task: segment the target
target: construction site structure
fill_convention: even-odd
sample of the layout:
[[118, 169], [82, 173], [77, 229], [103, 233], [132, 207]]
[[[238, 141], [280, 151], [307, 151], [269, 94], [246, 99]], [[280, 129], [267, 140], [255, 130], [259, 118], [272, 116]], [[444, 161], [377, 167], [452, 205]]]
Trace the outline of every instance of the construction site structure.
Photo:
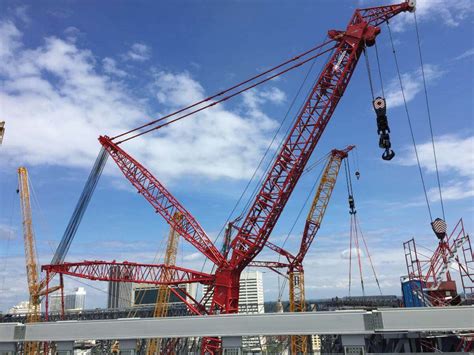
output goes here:
[[[303, 261], [320, 227], [336, 183], [337, 179], [343, 159], [347, 158], [348, 152], [352, 150], [355, 146], [349, 146], [343, 150], [332, 150], [330, 156], [322, 174], [316, 193], [312, 202], [310, 210], [307, 217], [299, 251], [294, 260], [291, 261], [288, 271], [289, 281], [289, 290], [290, 312], [304, 312], [306, 303], [305, 299], [304, 278]], [[291, 337], [291, 354], [303, 354], [307, 353], [307, 336], [296, 335]]]
[[[24, 248], [25, 252], [26, 268], [29, 296], [29, 308], [26, 321], [29, 323], [41, 322], [40, 306], [41, 308], [41, 296], [45, 295], [46, 291], [44, 289], [45, 283], [40, 281], [35, 237], [33, 226], [29, 181], [28, 172], [26, 167], [20, 167], [18, 170], [18, 191], [20, 198], [22, 217]], [[39, 342], [26, 342], [24, 350], [25, 354], [38, 354], [40, 346]], [[49, 294], [57, 290], [62, 286], [58, 286], [48, 290]]]
[[441, 232], [437, 234], [439, 241], [436, 249], [431, 256], [426, 256], [418, 250], [414, 238], [404, 243], [404, 247], [407, 270], [407, 279], [403, 281], [402, 286], [403, 295], [406, 305], [419, 306], [444, 306], [461, 303], [461, 299], [457, 291], [456, 282], [449, 269], [456, 268], [459, 273], [464, 297], [469, 299], [474, 297], [474, 256], [469, 235], [465, 233], [463, 221], [461, 218], [450, 234], [446, 234], [446, 226], [441, 221]]
[[[124, 282], [138, 282], [153, 279], [156, 284], [179, 284], [183, 281], [207, 283], [213, 291], [211, 306], [208, 311], [199, 300], [189, 301], [182, 297], [192, 311], [198, 314], [238, 313], [240, 273], [252, 262], [265, 246], [271, 245], [269, 238], [281, 214], [348, 85], [359, 60], [367, 48], [374, 45], [377, 37], [381, 31], [380, 26], [402, 12], [415, 11], [415, 0], [384, 6], [356, 9], [345, 30], [332, 30], [328, 32], [329, 40], [314, 49], [294, 58], [264, 73], [265, 74], [299, 60], [295, 65], [257, 83], [247, 84], [264, 74], [258, 76], [185, 108], [114, 137], [100, 136], [99, 141], [103, 148], [91, 173], [93, 184], [86, 183], [86, 194], [89, 198], [105, 163], [104, 152], [108, 153], [128, 180], [173, 229], [215, 265], [212, 274], [168, 265], [145, 265], [122, 263], [121, 267], [142, 271], [172, 272], [172, 279], [166, 282], [153, 275], [133, 273], [133, 280], [129, 278]], [[287, 135], [277, 152], [272, 164], [263, 176], [261, 185], [243, 213], [241, 221], [233, 227], [238, 231], [230, 243], [230, 249], [226, 256], [218, 249], [196, 219], [150, 171], [122, 149], [121, 143], [166, 126], [201, 110], [215, 105], [257, 85], [320, 56], [325, 53], [331, 53]], [[81, 277], [91, 277], [90, 273], [110, 276], [101, 272], [112, 263], [92, 261], [71, 264], [62, 262], [86, 206], [80, 204], [79, 210], [73, 218], [74, 230], [60, 243], [58, 262], [43, 267], [47, 273], [46, 280], [54, 273], [65, 274], [76, 270], [75, 275]], [[203, 352], [219, 353], [220, 341], [216, 338], [206, 338], [203, 342]], [[187, 109], [193, 108], [201, 104], [208, 104], [192, 112], [177, 116]], [[303, 60], [304, 55], [319, 49], [319, 53]], [[276, 247], [282, 254], [290, 254], [281, 248]], [[176, 212], [182, 216], [179, 221], [175, 220]], [[243, 89], [235, 90], [243, 85], [248, 85]], [[233, 94], [222, 96], [233, 90]]]
[[[27, 319], [28, 323], [40, 322], [40, 305], [41, 305], [39, 292], [40, 290], [40, 285], [38, 273], [38, 265], [35, 239], [32, 220], [32, 216], [29, 185], [28, 178], [28, 170], [24, 167], [20, 167], [18, 170], [18, 176], [20, 200], [22, 214], [23, 234], [25, 254], [26, 264], [26, 270], [29, 294], [29, 307]], [[39, 343], [35, 342], [25, 343], [25, 354], [36, 354], [39, 350]]]
[[[154, 317], [165, 317], [167, 316], [170, 297], [171, 293], [170, 288], [167, 283], [171, 281], [173, 276], [171, 270], [165, 270], [161, 276], [162, 283], [159, 287], [154, 312]], [[178, 252], [179, 235], [175, 229], [171, 227], [169, 233], [167, 243], [166, 252], [164, 260], [164, 265], [173, 266], [176, 264], [177, 250]], [[148, 355], [161, 354], [161, 339], [156, 339], [151, 339], [148, 343], [147, 352]], [[181, 216], [179, 212], [177, 212], [174, 217], [177, 223], [180, 223]]]

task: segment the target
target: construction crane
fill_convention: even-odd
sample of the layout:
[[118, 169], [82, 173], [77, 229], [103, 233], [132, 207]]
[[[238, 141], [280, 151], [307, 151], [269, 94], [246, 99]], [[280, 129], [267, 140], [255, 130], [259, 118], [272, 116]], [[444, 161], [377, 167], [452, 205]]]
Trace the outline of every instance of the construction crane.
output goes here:
[[[361, 56], [366, 48], [373, 45], [381, 31], [379, 26], [401, 13], [415, 10], [415, 0], [409, 0], [398, 4], [360, 9], [356, 9], [345, 30], [332, 30], [328, 32], [329, 40], [321, 45], [267, 71], [219, 93], [173, 113], [113, 137], [105, 136], [98, 137], [100, 144], [113, 159], [124, 175], [171, 227], [215, 265], [209, 289], [213, 290], [212, 300], [209, 313], [238, 313], [240, 274], [268, 243], [269, 238], [283, 210], [347, 87]], [[164, 127], [224, 101], [320, 56], [332, 52], [317, 79], [273, 161], [263, 178], [261, 184], [239, 224], [234, 226], [237, 232], [231, 243], [227, 258], [216, 247], [199, 223], [157, 178], [135, 159], [122, 149], [121, 144], [145, 134]], [[203, 340], [203, 352], [215, 353], [220, 351], [220, 342], [216, 337]], [[181, 268], [175, 276], [194, 278], [207, 277], [198, 272]], [[49, 273], [66, 272], [68, 268], [61, 265], [49, 265], [44, 267]], [[74, 267], [84, 267], [84, 272], [97, 272], [89, 266], [95, 262], [86, 261]], [[202, 312], [202, 304], [185, 302], [195, 312]], [[179, 222], [173, 219], [177, 211], [183, 216]], [[293, 66], [272, 75], [290, 62]], [[89, 277], [88, 273], [82, 273], [81, 277]], [[175, 278], [167, 284], [177, 283]], [[257, 82], [264, 75], [268, 76]], [[163, 266], [163, 271], [169, 267]]]
[[[309, 212], [307, 217], [299, 251], [295, 258], [291, 261], [288, 269], [289, 285], [289, 304], [291, 312], [304, 312], [306, 307], [305, 300], [303, 261], [320, 227], [333, 191], [335, 186], [342, 162], [348, 156], [348, 152], [352, 150], [355, 146], [349, 146], [343, 150], [332, 150], [329, 158], [322, 175]], [[307, 336], [299, 335], [291, 336], [291, 354], [307, 354]]]
[[437, 247], [431, 256], [427, 256], [417, 250], [414, 237], [403, 244], [408, 275], [408, 285], [403, 288], [403, 295], [406, 306], [446, 306], [452, 304], [458, 304], [460, 301], [455, 280], [451, 275], [450, 268], [457, 266], [464, 295], [468, 299], [472, 300], [474, 292], [474, 255], [469, 235], [465, 231], [462, 218], [456, 224], [451, 234], [447, 235], [447, 224], [440, 219], [436, 219], [434, 224], [438, 239]]
[[[159, 286], [157, 296], [154, 312], [154, 317], [166, 317], [171, 293], [170, 288], [167, 283], [172, 280], [173, 276], [172, 272], [169, 270], [165, 270], [161, 276], [161, 281], [164, 283]], [[179, 240], [179, 235], [175, 229], [171, 227], [169, 232], [164, 263], [166, 266], [174, 266], [176, 263], [176, 259]], [[155, 339], [150, 339], [147, 349], [147, 354], [149, 355], [160, 354], [160, 347], [161, 343], [160, 339], [153, 338]], [[177, 223], [180, 223], [181, 216], [178, 211], [174, 217]]]
[[[306, 308], [305, 297], [303, 261], [320, 227], [336, 183], [337, 178], [343, 161], [354, 147], [351, 145], [342, 150], [333, 149], [330, 153], [322, 173], [320, 181], [312, 202], [310, 210], [306, 219], [305, 226], [298, 253], [294, 256], [277, 246], [271, 244], [267, 245], [273, 250], [286, 257], [287, 263], [270, 262], [262, 261], [253, 261], [248, 265], [256, 267], [266, 267], [278, 272], [277, 268], [286, 268], [289, 282], [289, 304], [290, 312], [305, 312]], [[307, 336], [301, 335], [291, 335], [291, 354], [307, 354]]]
[[[26, 321], [30, 323], [41, 322], [40, 308], [41, 302], [41, 296], [46, 295], [45, 286], [45, 282], [41, 282], [39, 279], [37, 256], [35, 238], [33, 226], [28, 172], [25, 166], [18, 168], [18, 179], [19, 185], [18, 192], [20, 197], [22, 216], [23, 231], [27, 278], [29, 294], [29, 307]], [[25, 354], [39, 354], [40, 343], [36, 342], [25, 342]], [[58, 290], [62, 285], [47, 289], [48, 294]]]
[[[22, 216], [23, 232], [26, 266], [26, 270], [29, 294], [29, 306], [27, 318], [27, 322], [30, 323], [40, 322], [40, 294], [39, 296], [40, 287], [36, 249], [34, 232], [33, 228], [29, 186], [28, 179], [28, 170], [24, 167], [20, 167], [18, 170], [19, 192], [20, 196]], [[25, 354], [36, 354], [39, 350], [39, 342], [27, 342], [25, 345]]]

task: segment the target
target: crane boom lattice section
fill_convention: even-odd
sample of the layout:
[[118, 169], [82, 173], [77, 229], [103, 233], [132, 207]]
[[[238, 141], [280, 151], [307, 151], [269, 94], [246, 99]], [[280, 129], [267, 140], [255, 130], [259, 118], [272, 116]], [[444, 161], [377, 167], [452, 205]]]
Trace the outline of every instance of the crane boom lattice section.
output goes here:
[[233, 251], [230, 265], [243, 269], [262, 250], [282, 211], [331, 117], [348, 84], [364, 48], [375, 43], [376, 36], [380, 33], [380, 29], [376, 26], [401, 12], [414, 10], [407, 1], [401, 4], [366, 9], [356, 10], [348, 26], [346, 31], [329, 31], [330, 37], [339, 41], [339, 45], [323, 69], [286, 140], [282, 146], [258, 193], [233, 243]]
[[[29, 295], [29, 302], [27, 320], [28, 323], [35, 323], [41, 321], [40, 310], [40, 285], [39, 281], [38, 268], [35, 239], [32, 218], [28, 173], [25, 167], [18, 168], [18, 176], [20, 200], [22, 215], [23, 230], [26, 267]], [[40, 343], [36, 342], [25, 342], [25, 354], [35, 354], [39, 352]]]
[[[175, 285], [183, 283], [191, 283], [198, 282], [206, 284], [214, 281], [214, 276], [209, 274], [188, 269], [176, 266], [170, 266], [163, 264], [142, 264], [127, 262], [122, 263], [102, 261], [84, 261], [75, 263], [66, 263], [54, 265], [43, 265], [42, 270], [48, 273], [56, 273], [79, 277], [91, 280], [123, 282], [129, 282], [160, 285], [160, 284]], [[170, 273], [171, 277], [170, 281], [163, 281], [162, 273], [166, 271]]]
[[[107, 137], [103, 136], [98, 139], [102, 145], [114, 160], [124, 175], [166, 221], [172, 227], [185, 239], [216, 264], [220, 264], [225, 263], [225, 259], [209, 238], [203, 229], [195, 219], [178, 201], [148, 170]], [[178, 212], [182, 217], [178, 222], [172, 217]]]

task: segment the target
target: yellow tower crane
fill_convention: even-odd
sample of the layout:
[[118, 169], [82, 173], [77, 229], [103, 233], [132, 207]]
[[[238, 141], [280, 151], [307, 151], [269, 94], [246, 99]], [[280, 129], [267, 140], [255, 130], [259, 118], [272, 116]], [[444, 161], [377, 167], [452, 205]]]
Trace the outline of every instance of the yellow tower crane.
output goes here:
[[[164, 284], [159, 286], [157, 296], [154, 312], [154, 317], [166, 317], [167, 314], [171, 290], [168, 285]], [[174, 228], [171, 226], [168, 237], [164, 264], [168, 266], [174, 266], [176, 263], [176, 259], [178, 248], [179, 238], [180, 236]], [[160, 354], [161, 343], [161, 339], [155, 338], [149, 341], [147, 349], [147, 355]], [[160, 281], [164, 282], [173, 280], [172, 270], [163, 270]], [[177, 211], [173, 217], [177, 224], [182, 222], [182, 215]]]
[[[299, 252], [291, 263], [288, 271], [289, 281], [289, 290], [290, 312], [305, 312], [306, 308], [305, 299], [304, 279], [303, 260], [320, 227], [337, 179], [343, 159], [348, 156], [348, 152], [354, 148], [354, 146], [349, 146], [343, 150], [332, 150], [327, 163], [325, 167], [308, 215], [306, 221]], [[299, 335], [291, 336], [291, 354], [307, 354], [307, 336]]]
[[[40, 284], [38, 274], [38, 267], [34, 233], [33, 229], [29, 187], [28, 178], [28, 173], [26, 167], [20, 167], [18, 170], [19, 184], [19, 189], [21, 205], [23, 228], [24, 245], [26, 262], [26, 269], [29, 293], [29, 308], [27, 318], [27, 323], [40, 322]], [[39, 350], [39, 342], [29, 342], [25, 344], [25, 354], [36, 354]]]
[[[27, 278], [29, 294], [29, 306], [26, 323], [41, 322], [41, 317], [40, 310], [41, 298], [46, 292], [44, 291], [45, 281], [39, 281], [39, 277], [35, 239], [32, 218], [28, 172], [25, 167], [18, 168], [18, 176], [19, 186], [18, 191], [20, 195], [25, 253]], [[39, 354], [40, 343], [36, 342], [26, 342], [25, 347], [24, 354]], [[48, 294], [57, 290], [62, 286], [57, 286], [48, 289]]]

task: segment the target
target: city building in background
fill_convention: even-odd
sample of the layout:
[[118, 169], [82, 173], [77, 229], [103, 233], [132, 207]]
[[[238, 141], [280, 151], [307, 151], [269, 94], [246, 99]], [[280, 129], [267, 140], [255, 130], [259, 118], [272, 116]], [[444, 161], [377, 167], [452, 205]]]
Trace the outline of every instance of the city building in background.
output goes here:
[[29, 312], [29, 301], [22, 301], [16, 305], [10, 309], [9, 309], [8, 313], [11, 314], [25, 314]]
[[[133, 301], [132, 297], [133, 295], [133, 283], [129, 282], [125, 282], [109, 281], [108, 286], [108, 293], [107, 308], [112, 309], [116, 309], [127, 308], [133, 305]], [[110, 268], [110, 278], [118, 279], [124, 277], [125, 279], [127, 275], [121, 275], [120, 266], [115, 266]]]
[[[141, 284], [136, 284], [133, 288], [132, 302], [132, 306], [155, 305], [157, 298], [159, 286], [155, 285]], [[187, 299], [187, 301], [191, 302], [191, 300], [187, 298], [186, 293], [190, 295], [195, 298], [197, 289], [197, 284], [183, 284], [176, 286], [172, 286], [182, 297]], [[180, 304], [184, 304], [182, 301], [175, 293], [171, 292], [170, 295], [169, 303], [176, 305]]]
[[[83, 287], [79, 287], [74, 289], [74, 291], [70, 292], [64, 292], [64, 311], [75, 311], [84, 310], [85, 308], [86, 291]], [[49, 310], [52, 312], [61, 312], [61, 292], [57, 292], [49, 295]]]
[[321, 339], [319, 335], [311, 335], [311, 349], [313, 354], [319, 354], [321, 351]]

